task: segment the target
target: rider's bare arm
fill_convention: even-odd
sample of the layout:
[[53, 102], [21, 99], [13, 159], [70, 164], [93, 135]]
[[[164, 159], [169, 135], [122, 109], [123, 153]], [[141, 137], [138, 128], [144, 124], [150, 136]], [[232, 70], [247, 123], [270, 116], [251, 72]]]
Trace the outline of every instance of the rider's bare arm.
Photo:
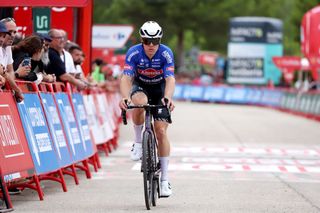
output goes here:
[[172, 99], [174, 93], [175, 87], [175, 78], [171, 76], [169, 77], [168, 77], [164, 80], [166, 80], [166, 84], [165, 88], [164, 97], [171, 99]]
[[132, 77], [127, 75], [122, 75], [120, 81], [120, 92], [123, 99], [129, 99], [129, 95], [132, 87]]

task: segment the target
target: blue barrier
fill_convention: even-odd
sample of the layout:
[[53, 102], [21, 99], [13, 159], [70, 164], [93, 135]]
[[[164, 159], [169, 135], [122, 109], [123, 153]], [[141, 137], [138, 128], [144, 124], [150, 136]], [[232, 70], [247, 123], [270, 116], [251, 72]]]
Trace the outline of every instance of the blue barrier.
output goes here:
[[202, 101], [203, 99], [203, 97], [204, 87], [195, 86], [185, 85], [183, 91], [183, 95], [181, 96], [185, 99], [187, 99], [195, 101]]
[[175, 92], [173, 98], [177, 100], [184, 100], [214, 102], [219, 102], [235, 104], [247, 104], [267, 106], [275, 107], [284, 110], [295, 112], [300, 112], [304, 114], [308, 117], [313, 117], [319, 120], [320, 110], [320, 93], [304, 93], [299, 95], [297, 92], [289, 92], [281, 90], [264, 88], [242, 87], [218, 86], [200, 86], [181, 84], [177, 84]]
[[245, 88], [238, 88], [226, 87], [225, 89], [225, 93], [224, 102], [231, 103], [235, 103], [244, 104], [246, 103], [246, 99], [247, 89]]
[[204, 101], [215, 102], [220, 102], [224, 101], [225, 89], [222, 87], [215, 87], [210, 86], [206, 87], [204, 92], [203, 95], [203, 99]]
[[24, 94], [24, 101], [17, 104], [19, 113], [21, 118], [25, 133], [29, 146], [31, 154], [34, 164], [37, 175], [54, 171], [59, 169], [60, 167], [58, 162], [56, 153], [53, 146], [48, 127], [45, 120], [44, 113], [41, 106], [40, 100], [38, 95], [33, 93]]
[[74, 114], [72, 110], [71, 104], [69, 100], [68, 95], [65, 93], [59, 92], [54, 94], [60, 115], [61, 115], [63, 125], [66, 136], [70, 144], [70, 150], [73, 158], [75, 162], [81, 161], [85, 159], [86, 157], [84, 147], [85, 146], [80, 136], [80, 134]]
[[274, 106], [280, 106], [283, 96], [283, 92], [275, 90], [261, 89], [245, 87], [241, 87], [215, 86], [201, 86], [181, 85], [177, 84], [174, 95], [174, 99], [181, 100], [203, 101], [214, 102], [220, 102], [240, 104], [252, 104]]
[[72, 100], [74, 108], [75, 114], [76, 119], [78, 124], [79, 130], [83, 144], [84, 149], [85, 153], [85, 156], [89, 157], [93, 155], [94, 153], [93, 144], [91, 140], [90, 134], [90, 130], [88, 124], [85, 108], [84, 104], [83, 97], [80, 93], [73, 93], [72, 96]]
[[69, 149], [70, 145], [67, 141], [64, 134], [63, 128], [61, 122], [56, 105], [54, 101], [54, 96], [50, 93], [46, 93], [40, 92], [40, 96], [42, 101], [44, 110], [47, 120], [51, 134], [53, 140], [55, 145], [58, 157], [58, 162], [59, 160], [60, 167], [65, 167], [71, 165], [73, 162]]

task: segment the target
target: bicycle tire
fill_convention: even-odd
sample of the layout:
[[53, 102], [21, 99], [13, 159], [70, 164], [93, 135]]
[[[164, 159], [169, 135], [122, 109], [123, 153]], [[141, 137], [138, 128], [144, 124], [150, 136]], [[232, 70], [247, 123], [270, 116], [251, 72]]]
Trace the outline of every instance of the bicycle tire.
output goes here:
[[150, 210], [152, 195], [152, 190], [153, 174], [151, 166], [150, 147], [151, 142], [152, 138], [151, 134], [148, 132], [144, 132], [143, 137], [142, 144], [143, 148], [142, 163], [143, 179], [144, 185], [144, 190], [145, 204], [147, 209]]
[[153, 143], [151, 143], [151, 158], [153, 175], [152, 186], [152, 205], [155, 206], [156, 206], [157, 202], [157, 200], [160, 194], [159, 193], [159, 174], [157, 173], [158, 167], [158, 155], [156, 146], [156, 140], [153, 135]]

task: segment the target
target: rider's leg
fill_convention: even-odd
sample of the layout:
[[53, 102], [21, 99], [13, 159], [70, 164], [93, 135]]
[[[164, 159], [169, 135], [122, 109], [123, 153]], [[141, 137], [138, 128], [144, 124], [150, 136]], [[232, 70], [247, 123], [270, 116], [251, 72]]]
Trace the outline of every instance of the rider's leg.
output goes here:
[[[131, 97], [132, 103], [135, 105], [143, 105], [148, 103], [148, 99], [145, 93], [141, 92], [135, 92]], [[144, 121], [144, 109], [135, 109], [133, 110], [132, 119], [134, 124], [137, 125], [143, 125]]]
[[160, 191], [160, 195], [163, 197], [169, 197], [172, 193], [171, 187], [168, 181], [167, 171], [168, 169], [170, 150], [170, 144], [168, 140], [167, 133], [167, 131], [168, 123], [163, 121], [155, 121], [155, 129], [156, 135], [159, 145], [159, 156], [161, 168], [161, 178]]
[[168, 123], [163, 121], [155, 121], [155, 129], [156, 135], [159, 145], [159, 153], [161, 168], [161, 181], [166, 181], [168, 180], [167, 173], [169, 161], [170, 149], [170, 144], [167, 135], [167, 131]]
[[[134, 125], [135, 142], [132, 150], [131, 151], [131, 159], [135, 161], [140, 160], [140, 159], [142, 155], [142, 134], [144, 119], [144, 110], [142, 109], [134, 109], [133, 111], [132, 118]], [[142, 92], [135, 92], [131, 97], [131, 99], [134, 105], [142, 105], [147, 103], [147, 96]]]

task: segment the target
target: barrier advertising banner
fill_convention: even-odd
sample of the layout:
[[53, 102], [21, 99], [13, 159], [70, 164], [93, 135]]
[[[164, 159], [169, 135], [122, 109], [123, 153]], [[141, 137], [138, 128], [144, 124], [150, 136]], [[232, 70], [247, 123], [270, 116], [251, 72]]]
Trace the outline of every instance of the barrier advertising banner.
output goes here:
[[78, 125], [80, 134], [82, 139], [85, 152], [85, 154], [87, 157], [91, 157], [94, 153], [93, 143], [92, 143], [90, 135], [90, 130], [88, 124], [86, 113], [85, 109], [82, 95], [79, 93], [73, 93], [72, 95], [72, 99], [75, 112], [76, 118]]
[[58, 111], [54, 101], [53, 95], [49, 93], [40, 93], [40, 98], [41, 96], [42, 103], [51, 135], [54, 143], [57, 154], [60, 167], [65, 167], [71, 165], [73, 162], [69, 149], [69, 145], [65, 137], [61, 121], [59, 117]]
[[83, 101], [84, 99], [84, 104], [87, 114], [88, 122], [94, 141], [95, 144], [101, 144], [105, 142], [103, 136], [104, 134], [101, 127], [99, 123], [98, 113], [97, 112], [96, 107], [94, 103], [93, 94], [88, 94], [90, 95], [84, 95]]
[[2, 173], [6, 182], [17, 178], [28, 177], [32, 176], [35, 172], [33, 163], [31, 155], [29, 150], [28, 143], [23, 131], [23, 127], [19, 117], [18, 111], [13, 97], [11, 92], [0, 92], [0, 141], [1, 139], [0, 148], [0, 158]]
[[114, 136], [113, 131], [115, 128], [115, 126], [114, 121], [113, 121], [111, 116], [106, 107], [110, 107], [110, 105], [108, 105], [107, 99], [105, 95], [106, 94], [96, 94], [96, 95], [94, 100], [97, 105], [97, 108], [101, 117], [102, 121], [102, 127], [104, 134], [104, 140], [105, 142], [113, 138]]
[[39, 97], [37, 94], [29, 93], [25, 93], [24, 96], [25, 100], [17, 104], [20, 115], [29, 146], [31, 154], [37, 174], [42, 174], [54, 171], [60, 168], [58, 162], [57, 158], [46, 122], [43, 110], [42, 109]]
[[59, 92], [61, 93], [56, 93], [54, 94], [58, 108], [66, 135], [68, 142], [69, 140], [70, 146], [70, 150], [73, 158], [75, 162], [81, 161], [85, 159], [86, 158], [84, 149], [85, 145], [80, 136], [80, 134], [74, 114], [72, 110], [71, 104], [68, 97], [67, 93], [63, 93]]

